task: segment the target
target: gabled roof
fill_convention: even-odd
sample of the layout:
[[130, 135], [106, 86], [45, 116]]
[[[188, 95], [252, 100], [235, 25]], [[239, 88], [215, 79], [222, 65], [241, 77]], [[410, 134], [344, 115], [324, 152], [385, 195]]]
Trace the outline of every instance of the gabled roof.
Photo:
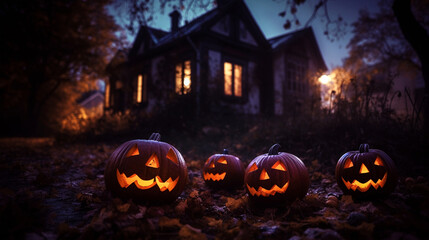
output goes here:
[[101, 91], [97, 90], [91, 90], [93, 91], [89, 91], [82, 94], [76, 101], [78, 104], [84, 107], [87, 107], [92, 104], [90, 103], [95, 100], [98, 101], [93, 104], [96, 104], [101, 101], [102, 103], [104, 100], [104, 95]]
[[181, 27], [177, 31], [169, 32], [164, 32], [164, 31], [144, 26], [141, 27], [137, 36], [130, 51], [130, 55], [133, 55], [137, 53], [138, 49], [143, 38], [143, 34], [146, 29], [148, 29], [154, 44], [153, 48], [157, 48], [170, 43], [177, 39], [181, 39], [204, 30], [216, 21], [225, 15], [226, 12], [232, 9], [239, 9], [247, 19], [252, 27], [257, 39], [260, 41], [266, 42], [266, 46], [268, 43], [263, 34], [243, 0], [230, 0], [198, 17], [193, 20], [187, 24]]
[[303, 29], [296, 31], [284, 34], [270, 39], [268, 41], [271, 46], [272, 50], [276, 51], [277, 50], [287, 48], [293, 44], [294, 44], [303, 40], [301, 39], [305, 39], [309, 41], [313, 48], [314, 52], [316, 55], [322, 68], [327, 71], [327, 68], [321, 53], [313, 31], [312, 27], [308, 27]]

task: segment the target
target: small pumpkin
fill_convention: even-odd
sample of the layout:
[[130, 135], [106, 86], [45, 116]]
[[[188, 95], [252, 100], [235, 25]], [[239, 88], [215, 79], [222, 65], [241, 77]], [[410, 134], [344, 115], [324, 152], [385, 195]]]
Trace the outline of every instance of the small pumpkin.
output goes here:
[[301, 198], [305, 196], [308, 190], [310, 182], [308, 172], [304, 164], [299, 158], [292, 154], [283, 152], [278, 152], [279, 144], [275, 144], [270, 148], [268, 153], [259, 156], [252, 160], [245, 171], [245, 176], [244, 181], [250, 200], [254, 202], [263, 204], [267, 203], [269, 204], [273, 203], [275, 204], [293, 201], [297, 198]]
[[385, 196], [392, 192], [396, 186], [398, 177], [396, 167], [393, 161], [386, 153], [381, 150], [375, 149], [369, 149], [369, 144], [361, 144], [358, 151], [351, 151], [344, 154], [337, 163], [335, 174], [338, 185], [344, 193], [359, 198], [365, 198], [381, 196]]
[[123, 198], [130, 198], [140, 202], [166, 202], [173, 201], [183, 192], [187, 179], [187, 169], [186, 164], [182, 156], [178, 150], [170, 144], [160, 141], [160, 133], [153, 133], [148, 140], [132, 140], [124, 143], [113, 152], [108, 161], [104, 172], [106, 188], [114, 195]]
[[226, 150], [225, 148], [222, 154], [215, 154], [209, 157], [206, 161], [204, 165], [202, 170], [202, 174], [206, 184], [211, 187], [216, 188], [225, 188], [230, 189], [239, 188], [243, 186], [244, 173], [244, 166], [238, 157], [228, 154], [227, 148]]

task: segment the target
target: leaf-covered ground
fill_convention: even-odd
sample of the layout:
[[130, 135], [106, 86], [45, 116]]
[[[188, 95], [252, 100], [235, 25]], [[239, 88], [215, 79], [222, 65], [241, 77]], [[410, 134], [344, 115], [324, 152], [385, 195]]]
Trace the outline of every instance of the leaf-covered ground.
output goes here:
[[[301, 149], [305, 153], [302, 158], [308, 168], [311, 179], [310, 188], [305, 198], [282, 207], [257, 209], [250, 206], [244, 189], [231, 192], [210, 190], [205, 184], [200, 173], [201, 166], [208, 156], [195, 149], [201, 143], [193, 142], [183, 145], [181, 151], [188, 165], [189, 182], [183, 194], [173, 203], [159, 206], [145, 206], [111, 197], [106, 191], [103, 176], [105, 163], [111, 153], [121, 142], [107, 144], [57, 143], [52, 139], [40, 138], [10, 138], [0, 140], [0, 217], [3, 239], [112, 239], [306, 239], [427, 239], [429, 220], [429, 184], [427, 175], [414, 175], [401, 174], [397, 188], [388, 198], [371, 201], [355, 201], [349, 196], [343, 195], [337, 185], [332, 171], [333, 167], [331, 161], [326, 163], [314, 158], [310, 151], [319, 151], [314, 149]], [[244, 154], [239, 154], [241, 158], [250, 158]], [[217, 134], [205, 129], [206, 134]], [[234, 149], [244, 148], [237, 144]], [[247, 164], [252, 159], [244, 159]], [[257, 149], [261, 154], [264, 149]], [[427, 173], [426, 169], [419, 170]]]

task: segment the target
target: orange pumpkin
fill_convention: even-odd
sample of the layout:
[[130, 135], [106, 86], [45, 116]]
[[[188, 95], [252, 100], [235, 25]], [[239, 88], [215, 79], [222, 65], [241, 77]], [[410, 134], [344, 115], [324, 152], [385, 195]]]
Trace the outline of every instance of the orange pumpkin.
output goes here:
[[124, 143], [113, 152], [108, 161], [105, 170], [105, 181], [106, 187], [114, 195], [123, 198], [131, 198], [139, 202], [166, 202], [175, 200], [183, 191], [187, 180], [187, 169], [186, 164], [182, 156], [178, 150], [170, 144], [160, 141], [160, 135], [154, 132], [148, 140], [132, 140]]
[[301, 198], [305, 196], [309, 187], [309, 177], [308, 172], [304, 164], [299, 158], [292, 154], [283, 152], [278, 152], [279, 144], [275, 144], [270, 148], [268, 153], [258, 156], [250, 162], [245, 172], [245, 184], [250, 200], [254, 202], [258, 202], [263, 204], [282, 203], [295, 200], [297, 198]]
[[383, 151], [376, 149], [369, 149], [369, 144], [361, 144], [358, 151], [351, 151], [344, 154], [339, 160], [336, 166], [335, 174], [338, 185], [345, 194], [348, 194], [358, 198], [366, 198], [370, 197], [383, 196], [387, 195], [394, 190], [397, 182], [397, 170], [395, 165], [391, 158]]
[[228, 152], [225, 148], [222, 154], [215, 154], [209, 157], [206, 161], [203, 167], [202, 172], [203, 177], [207, 185], [214, 188], [223, 188], [230, 189], [239, 188], [243, 186], [244, 173], [244, 166], [238, 157], [228, 154]]

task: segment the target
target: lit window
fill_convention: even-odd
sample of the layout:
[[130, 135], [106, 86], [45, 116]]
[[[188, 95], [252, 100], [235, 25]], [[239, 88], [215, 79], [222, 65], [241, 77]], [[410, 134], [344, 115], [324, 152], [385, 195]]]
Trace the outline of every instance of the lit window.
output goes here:
[[111, 102], [109, 102], [110, 94], [110, 84], [108, 83], [106, 84], [105, 93], [105, 106], [106, 108], [110, 107], [109, 103]]
[[175, 79], [175, 92], [179, 94], [186, 94], [190, 92], [191, 88], [191, 60], [190, 62], [189, 60], [184, 62], [176, 64], [175, 72], [176, 70]]
[[228, 62], [224, 62], [224, 94], [228, 96], [242, 97], [242, 66]]
[[146, 102], [147, 100], [147, 76], [148, 75], [144, 74], [145, 75], [139, 74], [137, 80], [137, 84], [136, 101], [137, 103]]

